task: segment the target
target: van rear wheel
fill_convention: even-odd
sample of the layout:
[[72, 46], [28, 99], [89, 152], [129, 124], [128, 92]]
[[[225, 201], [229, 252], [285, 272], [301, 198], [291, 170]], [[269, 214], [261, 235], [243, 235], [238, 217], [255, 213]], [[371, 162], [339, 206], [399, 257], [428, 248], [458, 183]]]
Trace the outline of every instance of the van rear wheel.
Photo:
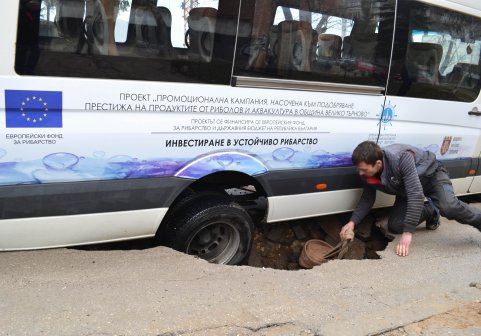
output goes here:
[[227, 264], [239, 264], [249, 252], [252, 243], [253, 229], [253, 222], [247, 211], [238, 204], [234, 202], [226, 195], [209, 193], [205, 195], [201, 194], [191, 199], [176, 210], [168, 224], [167, 237], [168, 245], [175, 249], [188, 254], [195, 255], [212, 263]]

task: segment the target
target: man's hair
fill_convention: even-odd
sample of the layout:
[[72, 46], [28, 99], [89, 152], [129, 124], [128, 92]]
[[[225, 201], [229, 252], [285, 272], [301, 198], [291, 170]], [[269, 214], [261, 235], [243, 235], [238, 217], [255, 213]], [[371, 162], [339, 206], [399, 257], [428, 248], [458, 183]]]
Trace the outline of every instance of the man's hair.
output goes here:
[[364, 141], [357, 146], [354, 150], [352, 156], [352, 161], [356, 167], [359, 163], [364, 162], [370, 165], [374, 165], [377, 160], [382, 160], [383, 154], [381, 148], [375, 142], [371, 141]]

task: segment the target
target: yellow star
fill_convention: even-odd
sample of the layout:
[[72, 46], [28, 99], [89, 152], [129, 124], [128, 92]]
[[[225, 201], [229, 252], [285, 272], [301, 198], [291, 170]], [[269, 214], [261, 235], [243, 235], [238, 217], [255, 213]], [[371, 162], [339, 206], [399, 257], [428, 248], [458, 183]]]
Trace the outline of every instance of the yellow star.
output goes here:
[[33, 119], [33, 122], [36, 123], [36, 119]]
[[42, 104], [45, 106], [48, 104], [45, 102]]
[[30, 121], [30, 118], [25, 119], [28, 121]]
[[42, 121], [44, 119], [40, 118], [39, 117], [39, 121]]
[[43, 101], [43, 99], [41, 98], [39, 98], [39, 101]]
[[23, 105], [25, 105], [25, 102], [20, 103]]
[[25, 109], [21, 108], [20, 111], [23, 111]]
[[22, 116], [25, 117], [25, 113], [22, 113]]
[[27, 97], [26, 100], [27, 101], [29, 101], [31, 99]]
[[36, 96], [33, 96], [33, 99], [36, 100]]
[[48, 115], [45, 113], [42, 115], [45, 117]]

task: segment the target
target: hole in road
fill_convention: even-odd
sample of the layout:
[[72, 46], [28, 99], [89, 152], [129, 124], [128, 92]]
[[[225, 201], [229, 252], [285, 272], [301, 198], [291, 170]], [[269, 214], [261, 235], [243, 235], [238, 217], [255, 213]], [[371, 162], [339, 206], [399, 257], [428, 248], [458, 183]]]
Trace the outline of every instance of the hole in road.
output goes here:
[[[260, 225], [256, 230], [253, 244], [250, 254], [243, 264], [255, 267], [262, 267], [287, 270], [295, 270], [302, 269], [299, 264], [299, 258], [304, 244], [311, 239], [320, 239], [333, 246], [338, 243], [340, 228], [349, 221], [350, 213], [325, 216], [300, 220]], [[383, 251], [394, 238], [392, 234], [388, 233], [384, 227], [391, 212], [391, 208], [373, 209], [363, 222], [355, 228], [356, 235], [344, 259], [381, 259], [377, 252]], [[459, 197], [464, 203], [481, 203], [481, 194]]]
[[[349, 219], [349, 214], [341, 214], [291, 221], [260, 225], [256, 230], [251, 251], [244, 264], [253, 267], [262, 267], [287, 270], [297, 270], [302, 268], [299, 264], [299, 260], [304, 244], [311, 239], [317, 239], [322, 240], [334, 247], [339, 241], [339, 233], [341, 228]], [[355, 228], [356, 237], [349, 245], [347, 253], [343, 259], [381, 259], [377, 252], [385, 249], [388, 244], [394, 237], [382, 229], [379, 225], [379, 220], [384, 214], [383, 210], [374, 212]]]
[[[311, 239], [320, 239], [334, 246], [339, 242], [339, 232], [341, 228], [349, 219], [349, 214], [341, 214], [291, 221], [273, 223], [269, 224], [265, 223], [258, 225], [255, 231], [251, 251], [242, 264], [247, 266], [289, 270], [295, 270], [302, 269], [299, 264], [299, 259], [304, 244]], [[393, 240], [394, 236], [387, 234], [378, 226], [379, 218], [388, 215], [382, 210], [373, 210], [369, 216], [356, 228], [356, 238], [350, 243], [348, 252], [344, 259], [379, 259], [377, 252], [385, 249], [389, 242]], [[71, 247], [71, 249], [88, 250], [142, 250], [152, 248], [156, 246], [154, 239], [143, 239], [118, 242]]]
[[[299, 258], [305, 242], [311, 239], [321, 239], [332, 245], [336, 244], [338, 240], [338, 233], [343, 224], [349, 220], [350, 214], [341, 214], [270, 224], [260, 224], [256, 229], [250, 255], [244, 260], [243, 265], [289, 270], [295, 270], [300, 269]], [[378, 251], [382, 251], [395, 238], [380, 227], [380, 222], [385, 220], [388, 216], [391, 208], [372, 210], [370, 214], [361, 224], [356, 227], [356, 236], [351, 248], [351, 253], [346, 256], [350, 259], [379, 259]], [[70, 249], [87, 250], [140, 250], [152, 248], [157, 246], [153, 238], [128, 241], [69, 247]], [[248, 210], [256, 222], [260, 222], [264, 215], [263, 207], [252, 206]], [[481, 195], [460, 196], [460, 199], [467, 203], [481, 203]]]

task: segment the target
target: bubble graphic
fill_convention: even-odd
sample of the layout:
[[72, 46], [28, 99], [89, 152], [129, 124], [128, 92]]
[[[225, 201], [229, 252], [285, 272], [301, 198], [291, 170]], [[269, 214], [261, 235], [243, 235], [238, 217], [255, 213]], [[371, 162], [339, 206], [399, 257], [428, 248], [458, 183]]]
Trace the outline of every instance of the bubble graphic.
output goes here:
[[295, 153], [296, 152], [292, 149], [287, 147], [283, 147], [277, 149], [272, 152], [272, 158], [273, 156], [274, 160], [281, 161], [285, 161], [291, 159]]
[[227, 155], [224, 155], [217, 157], [217, 163], [225, 169], [228, 166], [232, 164], [233, 160], [233, 159], [231, 156]]
[[329, 152], [328, 152], [324, 150], [317, 150], [313, 152], [313, 154], [318, 155], [329, 155]]
[[79, 161], [79, 158], [75, 155], [70, 153], [62, 152], [58, 153], [53, 153], [48, 155], [44, 157], [42, 161], [44, 165], [48, 168], [58, 170], [72, 169]]
[[111, 157], [109, 160], [110, 163], [123, 163], [131, 161], [133, 161], [132, 157], [131, 157], [127, 155], [118, 155]]
[[73, 171], [67, 170], [58, 171], [54, 172], [51, 170], [43, 169], [39, 169], [32, 173], [33, 177], [39, 182], [41, 183], [58, 182], [62, 182], [79, 181], [84, 179], [82, 176]]
[[6, 155], [7, 151], [1, 148], [0, 149], [0, 158], [1, 158]]
[[103, 151], [96, 151], [93, 153], [93, 157], [97, 158], [101, 158], [105, 157], [106, 153]]

